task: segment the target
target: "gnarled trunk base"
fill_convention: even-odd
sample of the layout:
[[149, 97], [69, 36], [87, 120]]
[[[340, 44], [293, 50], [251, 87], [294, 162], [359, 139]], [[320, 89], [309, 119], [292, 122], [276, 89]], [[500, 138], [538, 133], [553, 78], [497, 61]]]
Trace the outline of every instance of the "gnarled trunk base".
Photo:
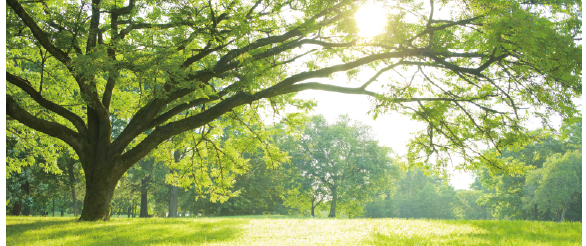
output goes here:
[[84, 200], [84, 206], [79, 220], [84, 221], [93, 221], [102, 220], [106, 221], [110, 219], [111, 203], [115, 187], [119, 179], [110, 178], [109, 175], [94, 175], [94, 178], [86, 177], [86, 194]]

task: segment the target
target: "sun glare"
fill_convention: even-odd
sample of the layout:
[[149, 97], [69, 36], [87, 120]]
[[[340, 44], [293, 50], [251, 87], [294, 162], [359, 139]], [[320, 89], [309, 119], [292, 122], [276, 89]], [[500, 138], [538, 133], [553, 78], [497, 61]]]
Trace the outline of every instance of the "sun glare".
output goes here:
[[357, 23], [359, 30], [359, 35], [363, 37], [370, 37], [375, 36], [383, 32], [386, 25], [386, 14], [382, 5], [378, 4], [368, 3], [360, 8], [355, 15], [355, 19]]

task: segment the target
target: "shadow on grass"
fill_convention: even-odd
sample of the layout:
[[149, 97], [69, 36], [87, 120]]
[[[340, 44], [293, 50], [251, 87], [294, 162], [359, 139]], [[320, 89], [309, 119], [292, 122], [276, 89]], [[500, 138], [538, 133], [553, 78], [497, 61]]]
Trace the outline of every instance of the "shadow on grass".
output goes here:
[[116, 219], [106, 222], [79, 222], [74, 220], [62, 221], [41, 220], [31, 223], [7, 224], [6, 237], [7, 245], [47, 245], [51, 244], [60, 245], [133, 245], [164, 244], [186, 244], [193, 245], [218, 242], [228, 242], [236, 239], [240, 232], [240, 226], [247, 221], [234, 219], [218, 220], [194, 219], [180, 219], [151, 218], [147, 219]]
[[535, 221], [443, 221], [435, 220], [430, 222], [428, 226], [417, 228], [417, 233], [401, 233], [396, 231], [386, 232], [383, 229], [372, 233], [370, 238], [365, 243], [377, 245], [499, 245], [503, 244], [510, 245], [581, 245], [582, 241], [581, 234], [582, 228], [579, 222], [560, 223]]
[[[17, 236], [33, 230], [37, 230], [41, 228], [50, 227], [65, 227], [69, 224], [75, 224], [79, 218], [57, 218], [59, 219], [45, 217], [23, 216], [7, 216], [6, 235]], [[14, 223], [16, 224], [11, 224], [11, 222]]]

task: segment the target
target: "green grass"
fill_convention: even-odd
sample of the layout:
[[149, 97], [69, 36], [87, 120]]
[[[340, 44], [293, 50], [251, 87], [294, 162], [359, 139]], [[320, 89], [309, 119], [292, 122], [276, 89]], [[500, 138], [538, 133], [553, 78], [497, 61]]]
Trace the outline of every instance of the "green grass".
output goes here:
[[7, 216], [6, 241], [8, 245], [269, 245], [273, 246], [280, 245], [581, 245], [581, 236], [582, 226], [580, 222], [557, 223], [553, 222], [519, 221], [463, 221], [380, 219], [325, 219], [293, 218], [285, 216], [251, 216], [208, 218], [155, 218], [141, 219], [115, 218], [107, 222], [79, 222], [67, 217], [17, 217]]

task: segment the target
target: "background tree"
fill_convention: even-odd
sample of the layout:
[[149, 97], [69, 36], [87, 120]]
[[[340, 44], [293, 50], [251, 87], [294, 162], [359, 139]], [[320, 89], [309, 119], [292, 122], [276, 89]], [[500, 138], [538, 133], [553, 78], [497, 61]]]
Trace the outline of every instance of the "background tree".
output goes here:
[[79, 164], [79, 160], [74, 160], [70, 153], [63, 153], [58, 160], [58, 161], [65, 171], [67, 172], [63, 174], [67, 177], [65, 182], [70, 193], [68, 205], [69, 203], [71, 207], [71, 211], [76, 217], [79, 212], [78, 208], [80, 204], [79, 203], [77, 198], [76, 191], [78, 188], [79, 179], [83, 174], [83, 173]]
[[193, 187], [187, 191], [182, 197], [181, 202], [181, 208], [195, 214], [210, 216], [211, 215], [223, 216], [228, 215], [251, 215], [274, 214], [274, 213], [283, 214], [288, 213], [283, 205], [283, 196], [285, 193], [285, 185], [290, 181], [287, 176], [283, 167], [273, 169], [267, 166], [259, 156], [255, 157], [251, 156], [249, 171], [235, 179], [235, 184], [231, 189], [239, 192], [238, 197], [230, 197], [225, 203], [214, 203], [210, 202], [209, 194], [195, 199], [198, 195]]
[[566, 212], [571, 204], [579, 199], [582, 188], [581, 184], [582, 170], [582, 156], [580, 150], [566, 152], [563, 156], [560, 154], [556, 154], [548, 158], [544, 166], [540, 184], [535, 192], [535, 199], [539, 207], [545, 207], [545, 209], [550, 209], [561, 210], [560, 217], [560, 222], [564, 222]]
[[456, 208], [458, 204], [456, 199], [457, 193], [452, 186], [446, 184], [444, 179], [431, 173], [425, 174], [425, 171], [415, 168], [401, 173], [401, 176], [391, 184], [385, 192], [384, 196], [369, 203], [365, 207], [365, 217], [384, 218], [384, 217], [397, 218], [418, 218], [445, 219], [453, 219], [456, 215]]
[[[473, 189], [482, 190], [483, 196], [477, 201], [483, 205], [488, 206], [495, 217], [502, 219], [511, 218], [515, 219], [552, 220], [557, 216], [560, 220], [564, 209], [558, 204], [565, 204], [568, 194], [563, 200], [560, 195], [553, 199], [541, 199], [539, 194], [549, 194], [563, 187], [573, 190], [575, 184], [582, 184], [572, 182], [576, 173], [581, 173], [581, 166], [573, 167], [571, 161], [564, 167], [569, 176], [555, 180], [556, 184], [543, 185], [544, 177], [551, 175], [557, 175], [562, 171], [557, 168], [552, 168], [558, 164], [549, 164], [553, 167], [545, 168], [549, 158], [557, 157], [548, 162], [556, 161], [563, 156], [581, 148], [581, 122], [570, 125], [563, 125], [561, 136], [545, 135], [540, 143], [527, 146], [522, 149], [509, 149], [503, 152], [502, 158], [510, 162], [522, 163], [528, 170], [525, 174], [511, 175], [499, 170], [490, 170], [486, 168], [481, 168], [476, 172], [477, 176]], [[581, 210], [579, 206], [579, 201], [570, 199], [569, 205], [572, 220], [580, 220]], [[573, 193], [572, 197], [581, 197], [581, 192]]]
[[[225, 151], [215, 142], [220, 131], [207, 130], [226, 127], [215, 119], [233, 114], [243, 118], [231, 120], [232, 125], [244, 128], [252, 121], [258, 121], [254, 114], [264, 109], [282, 111], [288, 104], [304, 108], [308, 105], [293, 98], [295, 92], [313, 89], [372, 96], [374, 115], [397, 110], [427, 124], [427, 131], [420, 132], [409, 144], [409, 163], [420, 165], [434, 159], [439, 170], [455, 155], [461, 155], [470, 164], [475, 157], [486, 158], [491, 165], [504, 169], [496, 156], [484, 156], [478, 148], [486, 145], [496, 148], [497, 152], [509, 146], [523, 146], [536, 139], [525, 131], [524, 123], [532, 112], [546, 123], [555, 113], [570, 121], [579, 113], [571, 99], [581, 95], [581, 47], [574, 39], [581, 39], [581, 3], [538, 3], [511, 1], [450, 1], [456, 8], [446, 19], [433, 16], [437, 7], [431, 0], [429, 13], [420, 3], [402, 2], [385, 7], [399, 10], [397, 14], [388, 14], [386, 32], [373, 38], [360, 37], [353, 15], [365, 1], [219, 1], [215, 2], [179, 1], [130, 1], [124, 7], [116, 1], [48, 2], [7, 0], [7, 111], [11, 121], [6, 131], [26, 128], [45, 134], [42, 138], [54, 145], [69, 145], [76, 154], [84, 171], [86, 189], [81, 220], [107, 220], [110, 215], [111, 198], [118, 181], [129, 168], [163, 143], [180, 135], [191, 135], [176, 141], [189, 139], [195, 152], [197, 143], [215, 145], [219, 153], [207, 176], [220, 177], [211, 199], [226, 200], [233, 193], [226, 193], [235, 176], [220, 173], [241, 173], [246, 169], [237, 146], [228, 147], [236, 151]], [[374, 69], [377, 74], [357, 87], [319, 83], [313, 80], [346, 71], [351, 75], [361, 69]], [[266, 156], [276, 161], [286, 157], [270, 144], [269, 138], [257, 137], [252, 143], [272, 153]], [[112, 139], [112, 113], [127, 123], [120, 135]], [[368, 90], [378, 79], [385, 91]], [[406, 12], [417, 13], [417, 21], [406, 20]], [[193, 180], [190, 182], [210, 185], [214, 182]], [[222, 158], [232, 164], [223, 167]], [[464, 169], [476, 167], [464, 164]]]
[[350, 215], [361, 215], [363, 204], [372, 199], [373, 194], [377, 194], [379, 189], [390, 182], [393, 175], [396, 171], [389, 156], [391, 151], [387, 148], [378, 146], [378, 141], [374, 140], [370, 127], [357, 123], [352, 123], [347, 116], [341, 116], [334, 124], [328, 124], [323, 116], [313, 116], [295, 150], [302, 157], [293, 161], [302, 172], [303, 178], [310, 182], [302, 188], [310, 188], [309, 194], [315, 194], [321, 189], [326, 191], [327, 197], [330, 207], [329, 217], [335, 217], [337, 212], [337, 206], [341, 205], [347, 207], [343, 211]]
[[128, 171], [129, 177], [129, 181], [132, 185], [133, 189], [139, 192], [140, 198], [140, 208], [139, 217], [152, 217], [148, 214], [149, 212], [149, 191], [153, 190], [153, 184], [162, 182], [157, 182], [157, 179], [165, 179], [165, 175], [169, 172], [168, 168], [163, 163], [157, 162], [152, 158], [147, 156], [141, 160]]
[[[7, 136], [7, 144], [6, 148], [7, 156], [7, 210], [12, 210], [11, 215], [30, 215], [36, 213], [44, 215], [51, 210], [53, 217], [55, 209], [64, 208], [66, 201], [66, 187], [68, 183], [63, 171], [67, 168], [61, 161], [60, 157], [55, 159], [53, 154], [62, 156], [66, 154], [63, 150], [58, 148], [51, 151], [36, 150], [38, 148], [55, 147], [53, 146], [44, 146], [45, 142], [40, 139], [38, 135], [33, 132], [20, 131], [16, 131]], [[47, 159], [43, 158], [43, 153], [48, 153]], [[53, 160], [56, 163], [48, 163]], [[26, 144], [31, 142], [31, 146]]]
[[456, 218], [466, 220], [487, 220], [492, 218], [491, 214], [487, 206], [480, 205], [476, 202], [485, 194], [480, 190], [458, 190], [456, 194], [456, 200], [454, 206], [454, 213]]

